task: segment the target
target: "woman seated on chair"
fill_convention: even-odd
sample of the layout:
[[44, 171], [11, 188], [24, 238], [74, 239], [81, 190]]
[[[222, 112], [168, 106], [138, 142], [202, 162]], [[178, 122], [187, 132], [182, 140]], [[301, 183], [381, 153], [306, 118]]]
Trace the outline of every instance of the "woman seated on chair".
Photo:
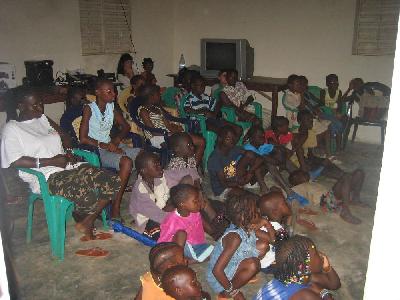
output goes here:
[[[169, 113], [161, 106], [160, 87], [156, 85], [145, 85], [140, 88], [138, 93], [144, 103], [138, 108], [138, 116], [145, 126], [158, 129], [162, 129], [170, 135], [174, 133], [184, 131], [182, 126], [172, 122], [169, 119]], [[194, 134], [190, 134], [196, 149], [195, 154], [196, 162], [198, 166], [200, 165], [202, 160], [205, 146], [205, 140], [201, 137]], [[147, 130], [144, 130], [145, 137], [149, 140], [154, 147], [160, 148], [165, 142], [163, 133], [151, 132]]]
[[[130, 127], [119, 110], [114, 109], [114, 104], [115, 94], [113, 85], [111, 81], [104, 79], [99, 79], [96, 84], [96, 101], [89, 104], [84, 107], [82, 120], [80, 128], [80, 140], [81, 144], [87, 145], [98, 149], [99, 154], [102, 167], [111, 168], [118, 170], [121, 181], [121, 189], [118, 193], [116, 200], [113, 204], [111, 217], [118, 221], [122, 221], [120, 214], [120, 204], [133, 167], [133, 162], [140, 150], [139, 148], [133, 148], [121, 143], [122, 139], [129, 133]], [[119, 134], [112, 138], [110, 134], [114, 121], [120, 128]]]
[[[105, 206], [111, 201], [115, 201], [115, 197], [120, 187], [120, 179], [114, 175], [85, 163], [78, 163], [77, 157], [73, 156], [70, 137], [65, 133], [50, 119], [43, 114], [43, 103], [34, 89], [21, 87], [16, 94], [16, 99], [19, 111], [17, 119], [9, 121], [4, 128], [1, 144], [1, 168], [15, 167], [24, 168], [34, 168], [45, 176], [51, 194], [62, 196], [75, 203], [75, 212], [81, 217], [74, 227], [90, 239], [94, 239], [93, 226], [95, 220]], [[33, 193], [40, 194], [39, 182], [35, 176], [21, 171], [19, 175], [24, 181], [28, 182]]]

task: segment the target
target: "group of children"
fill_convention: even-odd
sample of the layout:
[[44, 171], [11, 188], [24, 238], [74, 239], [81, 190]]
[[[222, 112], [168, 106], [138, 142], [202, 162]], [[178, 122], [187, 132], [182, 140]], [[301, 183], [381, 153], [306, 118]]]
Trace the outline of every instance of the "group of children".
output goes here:
[[[287, 117], [280, 116], [273, 118], [270, 130], [264, 130], [259, 119], [248, 106], [254, 99], [237, 77], [236, 70], [225, 70], [220, 73], [220, 85], [213, 87], [213, 96], [206, 95], [204, 79], [193, 70], [181, 74], [183, 84], [176, 98], [178, 107], [182, 100], [185, 112], [192, 116], [200, 115], [206, 118], [207, 129], [217, 134], [216, 146], [208, 160], [207, 168], [214, 200], [208, 199], [202, 188], [202, 177], [199, 172], [205, 145], [204, 138], [195, 133], [186, 133], [182, 127], [169, 119], [169, 113], [162, 104], [160, 90], [152, 73], [153, 61], [147, 58], [143, 62], [144, 72], [140, 75], [132, 75], [123, 101], [117, 101], [120, 107], [114, 106], [115, 90], [108, 80], [99, 80], [95, 88], [96, 101], [87, 105], [81, 90], [71, 90], [62, 125], [71, 135], [75, 133], [69, 123], [77, 116], [82, 115], [79, 134], [75, 135], [77, 144], [91, 146], [98, 149], [102, 165], [118, 169], [122, 187], [112, 206], [112, 218], [122, 222], [119, 207], [132, 170], [136, 169], [138, 177], [133, 186], [129, 207], [135, 229], [158, 242], [150, 252], [150, 271], [141, 277], [142, 286], [135, 299], [211, 299], [199, 283], [195, 273], [187, 264], [207, 262], [206, 281], [220, 299], [244, 299], [241, 288], [254, 280], [260, 270], [274, 274], [275, 279], [264, 286], [254, 299], [286, 299], [331, 299], [327, 290], [340, 288], [340, 280], [325, 255], [317, 251], [314, 243], [307, 238], [293, 235], [294, 224], [299, 223], [311, 229], [313, 224], [302, 222], [298, 214], [303, 211], [312, 212], [312, 207], [319, 206], [324, 210], [337, 212], [345, 222], [356, 224], [362, 222], [350, 213], [349, 204], [360, 204], [360, 192], [364, 178], [362, 170], [346, 173], [329, 160], [331, 135], [340, 134], [343, 115], [339, 112], [341, 105], [336, 75], [327, 75], [328, 89], [321, 91], [321, 100], [333, 113], [324, 112], [307, 90], [307, 79], [303, 76], [291, 75], [288, 79], [288, 88], [284, 100]], [[168, 147], [171, 157], [164, 170], [157, 154], [120, 144], [130, 130], [131, 103], [139, 103], [137, 113], [139, 120], [148, 128], [160, 129], [159, 133], [144, 129], [144, 138], [156, 147]], [[238, 121], [252, 122], [252, 127], [246, 132], [235, 122], [229, 122], [220, 115], [222, 106], [234, 109]], [[338, 180], [330, 190], [313, 181], [321, 174]], [[263, 178], [269, 172], [279, 187], [267, 186]], [[327, 156], [322, 158], [315, 150], [323, 141]], [[260, 188], [261, 196], [248, 191], [248, 189]], [[120, 130], [112, 134], [113, 124]], [[283, 170], [289, 174], [288, 180], [283, 175]], [[206, 232], [215, 242], [206, 238]], [[239, 140], [243, 140], [243, 146], [239, 145]]]

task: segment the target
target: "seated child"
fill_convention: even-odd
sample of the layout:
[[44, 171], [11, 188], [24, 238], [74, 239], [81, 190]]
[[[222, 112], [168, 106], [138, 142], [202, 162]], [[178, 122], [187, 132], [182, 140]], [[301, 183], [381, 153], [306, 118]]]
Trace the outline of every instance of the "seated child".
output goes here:
[[241, 127], [227, 121], [221, 118], [216, 117], [220, 112], [221, 105], [218, 104], [222, 102], [217, 103], [216, 99], [204, 93], [205, 89], [205, 85], [204, 78], [200, 76], [193, 76], [191, 80], [191, 90], [184, 104], [184, 108], [186, 113], [205, 116], [207, 118], [206, 120], [207, 130], [209, 130], [217, 133], [219, 129], [223, 126], [231, 126], [235, 132], [239, 139], [243, 131]]
[[[258, 202], [258, 207], [260, 211], [261, 216], [268, 219], [275, 230], [275, 240], [276, 242], [289, 238], [289, 232], [285, 230], [285, 225], [289, 223], [289, 219], [292, 215], [291, 210], [282, 193], [277, 191], [272, 191], [268, 193], [261, 196]], [[270, 249], [262, 259], [260, 262], [261, 268], [264, 272], [268, 272], [268, 268], [275, 263], [275, 251], [274, 247], [270, 244]], [[260, 229], [267, 231], [267, 229], [263, 227]]]
[[[207, 281], [214, 292], [218, 294], [219, 299], [225, 298], [244, 299], [243, 295], [239, 289], [247, 284], [260, 270], [260, 260], [269, 249], [269, 244], [275, 240], [275, 232], [271, 224], [265, 219], [261, 218], [257, 206], [258, 196], [249, 192], [243, 191], [239, 191], [231, 192], [227, 201], [227, 216], [232, 224], [227, 229], [224, 234], [217, 242], [211, 256], [207, 271]], [[267, 227], [268, 233], [259, 229], [263, 226]]]
[[192, 140], [189, 134], [184, 132], [179, 133], [174, 133], [169, 139], [169, 147], [172, 152], [172, 156], [164, 173], [169, 187], [172, 187], [176, 185], [186, 176], [191, 176], [195, 186], [200, 188], [201, 179], [198, 173], [196, 163], [195, 156], [195, 148]]
[[248, 105], [254, 101], [254, 97], [250, 95], [246, 87], [242, 82], [238, 81], [238, 74], [237, 70], [226, 70], [226, 76], [227, 84], [224, 88], [220, 95], [221, 105], [232, 107], [234, 108], [237, 115], [239, 121], [246, 121], [251, 122], [255, 125], [261, 125], [261, 120], [258, 119], [255, 114], [247, 111]]
[[342, 95], [342, 91], [339, 88], [338, 76], [335, 74], [330, 74], [326, 76], [326, 84], [327, 88], [323, 89], [321, 89], [320, 94], [320, 99], [323, 104], [327, 107], [331, 109], [334, 114], [334, 115], [338, 113], [340, 116], [340, 104]]
[[256, 181], [260, 186], [262, 192], [267, 192], [268, 189], [264, 181], [264, 177], [267, 171], [263, 158], [259, 157], [252, 151], [246, 151], [236, 145], [237, 140], [235, 133], [231, 127], [225, 126], [219, 131], [216, 148], [211, 154], [208, 161], [208, 168], [212, 190], [214, 195], [224, 199], [229, 190], [234, 187], [241, 187], [249, 183], [254, 184]]
[[328, 159], [317, 157], [313, 152], [317, 145], [317, 138], [313, 130], [313, 117], [312, 113], [306, 110], [298, 112], [297, 118], [300, 125], [298, 132], [294, 134], [294, 137], [292, 142], [292, 146], [296, 154], [291, 157], [292, 162], [298, 167], [300, 167], [303, 171], [307, 172], [311, 171], [313, 175], [313, 179], [319, 176], [319, 174], [336, 179], [342, 178], [344, 171], [339, 168]]
[[166, 294], [166, 292], [161, 287], [161, 279], [165, 271], [176, 266], [187, 266], [187, 261], [184, 257], [183, 252], [183, 248], [174, 243], [160, 243], [152, 248], [149, 253], [150, 271], [141, 276], [140, 279], [142, 284], [134, 300], [170, 300], [174, 299]]
[[155, 75], [152, 72], [152, 71], [154, 67], [154, 63], [152, 59], [150, 58], [144, 58], [142, 63], [143, 69], [144, 70], [141, 74], [142, 77], [144, 78], [145, 84], [155, 85], [157, 82]]
[[179, 89], [179, 91], [174, 97], [177, 107], [179, 107], [181, 99], [190, 92], [191, 86], [190, 88], [191, 82], [191, 78], [194, 76], [200, 76], [199, 72], [194, 70], [190, 70], [185, 67], [179, 71], [177, 80]]
[[272, 299], [293, 300], [316, 299], [332, 299], [328, 290], [336, 290], [340, 288], [341, 284], [338, 275], [331, 265], [326, 255], [318, 251], [313, 241], [308, 238], [303, 236], [296, 235], [288, 239], [275, 243], [275, 253], [276, 263], [273, 271], [274, 275], [274, 279], [264, 285], [253, 298], [255, 300], [268, 300]]
[[201, 284], [198, 280], [196, 274], [192, 269], [187, 266], [183, 265], [176, 265], [178, 266], [172, 267], [165, 271], [162, 277], [162, 286], [166, 294], [178, 300], [185, 300], [189, 299], [198, 300], [211, 300], [210, 295], [206, 292], [202, 290]]
[[330, 190], [317, 183], [313, 182], [309, 182], [309, 174], [301, 170], [298, 170], [291, 173], [289, 177], [289, 181], [295, 191], [301, 195], [308, 198], [315, 205], [319, 205], [324, 211], [337, 212], [344, 221], [353, 224], [358, 224], [362, 221], [353, 216], [349, 210], [348, 205], [353, 204], [361, 204], [360, 199], [360, 193], [364, 179], [364, 172], [359, 169], [350, 174], [345, 173], [334, 185]]
[[80, 143], [76, 135], [75, 130], [72, 124], [75, 119], [82, 116], [84, 104], [87, 104], [88, 102], [86, 99], [86, 93], [84, 89], [80, 87], [72, 87], [68, 89], [66, 101], [66, 109], [63, 114], [60, 120], [60, 127], [71, 137], [74, 148]]
[[201, 191], [197, 188], [188, 184], [180, 184], [170, 189], [170, 200], [175, 209], [166, 216], [161, 224], [161, 233], [157, 243], [166, 242], [174, 242], [183, 247], [185, 256], [194, 261], [202, 262], [209, 257], [213, 249], [213, 246], [206, 243], [205, 237], [205, 233], [203, 225], [205, 222], [201, 217], [200, 210], [207, 204], [202, 198]]
[[[154, 147], [160, 148], [165, 142], [164, 137], [165, 139], [164, 133], [170, 135], [179, 132], [183, 132], [183, 127], [169, 120], [169, 113], [161, 106], [160, 87], [153, 85], [144, 85], [139, 90], [139, 95], [143, 98], [143, 103], [138, 110], [138, 116], [145, 126], [157, 129], [161, 129], [163, 132], [157, 133], [144, 130], [144, 134]], [[203, 137], [191, 133], [190, 135], [196, 148], [195, 156], [198, 167], [202, 161], [205, 145], [205, 141]]]
[[275, 146], [271, 144], [264, 143], [264, 129], [260, 126], [252, 126], [246, 135], [249, 139], [249, 143], [245, 144], [243, 148], [249, 151], [253, 151], [258, 157], [262, 157], [264, 159], [264, 163], [270, 173], [281, 188], [283, 188], [286, 193], [288, 198], [292, 200], [296, 199], [300, 203], [304, 205], [309, 203], [308, 200], [294, 192], [287, 183], [282, 176], [278, 168], [280, 164], [279, 160], [275, 159], [272, 154], [275, 152]]
[[136, 157], [135, 164], [136, 169], [138, 172], [138, 178], [133, 186], [130, 200], [129, 209], [130, 214], [132, 215], [135, 223], [135, 227], [139, 232], [144, 234], [155, 240], [159, 239], [160, 229], [160, 224], [166, 216], [168, 211], [172, 211], [173, 207], [167, 205], [169, 194], [169, 187], [163, 173], [159, 158], [156, 154], [148, 152], [142, 152]]
[[227, 84], [226, 75], [226, 70], [220, 70], [217, 77], [219, 82], [215, 84], [211, 87], [211, 96], [215, 98], [218, 102], [220, 94], [220, 93]]

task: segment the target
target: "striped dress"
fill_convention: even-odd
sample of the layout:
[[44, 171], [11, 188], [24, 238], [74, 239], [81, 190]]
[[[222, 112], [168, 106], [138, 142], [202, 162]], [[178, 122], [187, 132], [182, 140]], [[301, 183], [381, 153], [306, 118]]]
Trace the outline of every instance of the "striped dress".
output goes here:
[[[159, 113], [155, 113], [153, 112], [148, 108], [144, 106], [140, 106], [138, 110], [139, 117], [141, 122], [143, 123], [143, 120], [140, 118], [140, 114], [143, 108], [145, 110], [149, 113], [149, 117], [152, 122], [154, 126], [154, 128], [168, 130], [164, 122], [163, 117], [164, 119], [163, 113], [161, 109], [155, 106], [152, 107], [158, 109]], [[146, 139], [151, 139], [153, 136], [153, 134], [147, 130], [143, 130]]]

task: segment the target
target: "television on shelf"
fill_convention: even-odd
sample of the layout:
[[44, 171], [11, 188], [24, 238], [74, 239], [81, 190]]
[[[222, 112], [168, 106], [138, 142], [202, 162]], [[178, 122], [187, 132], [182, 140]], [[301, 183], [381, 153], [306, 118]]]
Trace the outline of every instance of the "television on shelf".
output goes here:
[[254, 70], [254, 50], [246, 39], [221, 39], [205, 38], [201, 40], [201, 74], [205, 77], [216, 77], [219, 71], [225, 69], [236, 69], [238, 72], [238, 76], [240, 80], [252, 78]]

